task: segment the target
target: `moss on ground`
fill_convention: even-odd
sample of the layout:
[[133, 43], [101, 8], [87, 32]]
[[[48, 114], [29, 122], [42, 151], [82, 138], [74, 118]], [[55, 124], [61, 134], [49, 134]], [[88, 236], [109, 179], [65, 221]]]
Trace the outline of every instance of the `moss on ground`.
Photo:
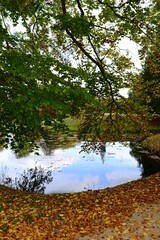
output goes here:
[[156, 134], [156, 135], [151, 136], [147, 138], [142, 142], [142, 146], [146, 149], [150, 151], [152, 153], [160, 155], [160, 134]]

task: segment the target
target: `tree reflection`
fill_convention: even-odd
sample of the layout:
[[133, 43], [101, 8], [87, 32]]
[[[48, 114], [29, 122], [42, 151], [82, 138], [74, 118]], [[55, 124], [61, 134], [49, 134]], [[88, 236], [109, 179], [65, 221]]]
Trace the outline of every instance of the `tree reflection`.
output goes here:
[[0, 182], [2, 184], [11, 187], [15, 189], [32, 192], [40, 193], [44, 193], [45, 189], [46, 189], [45, 184], [49, 184], [53, 179], [51, 170], [46, 172], [45, 169], [35, 166], [37, 167], [28, 169], [21, 174], [19, 178], [16, 177], [14, 180], [12, 178], [8, 177], [6, 177], [4, 171], [1, 173]]
[[65, 149], [74, 147], [77, 143], [78, 141], [76, 137], [72, 136], [73, 137], [68, 137], [62, 136], [58, 138], [59, 137], [54, 137], [53, 136], [43, 139], [40, 140], [39, 145], [44, 154], [44, 155], [49, 156], [53, 154], [54, 150], [59, 149], [57, 148], [61, 148]]
[[149, 154], [143, 153], [139, 147], [139, 144], [134, 142], [130, 142], [130, 147], [131, 149], [130, 154], [137, 160], [138, 164], [138, 165], [141, 169], [142, 173], [141, 174], [142, 177], [146, 177], [154, 174], [158, 172], [160, 172], [160, 161], [158, 161], [155, 159], [151, 158], [151, 156]]
[[99, 145], [99, 152], [101, 157], [102, 163], [103, 164], [104, 164], [106, 152], [106, 143], [104, 142], [100, 142]]

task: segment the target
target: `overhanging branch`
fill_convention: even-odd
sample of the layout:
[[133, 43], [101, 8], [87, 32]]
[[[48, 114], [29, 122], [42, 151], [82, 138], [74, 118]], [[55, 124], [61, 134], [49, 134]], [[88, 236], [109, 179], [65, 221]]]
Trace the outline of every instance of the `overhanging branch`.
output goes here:
[[[100, 71], [102, 76], [108, 85], [110, 90], [111, 97], [113, 102], [115, 102], [118, 108], [118, 105], [114, 97], [113, 88], [112, 90], [112, 85], [106, 74], [105, 70], [103, 66], [103, 64], [98, 55], [98, 60], [94, 59], [85, 49], [83, 45], [83, 43], [76, 39], [76, 38], [68, 28], [66, 28], [66, 32], [70, 37], [72, 39], [73, 43], [75, 43], [78, 48], [83, 52], [86, 57], [92, 61], [92, 63], [93, 63], [98, 67]], [[61, 0], [62, 10], [62, 11], [64, 15], [67, 14], [66, 4], [66, 0]], [[94, 46], [93, 46], [90, 38], [89, 38], [91, 46], [97, 57], [97, 52], [95, 52], [95, 50]], [[79, 0], [78, 2], [80, 3]], [[80, 7], [81, 9], [81, 4]]]
[[77, 2], [78, 7], [81, 13], [81, 16], [84, 16], [84, 12], [82, 8], [81, 4], [79, 0], [76, 0]]

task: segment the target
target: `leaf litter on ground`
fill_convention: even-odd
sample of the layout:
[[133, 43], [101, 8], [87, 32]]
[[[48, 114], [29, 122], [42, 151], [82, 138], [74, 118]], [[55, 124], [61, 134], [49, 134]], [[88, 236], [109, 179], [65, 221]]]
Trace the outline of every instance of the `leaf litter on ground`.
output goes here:
[[[159, 173], [152, 176], [117, 186], [112, 188], [108, 188], [100, 190], [88, 191], [76, 193], [56, 194], [52, 194], [44, 195], [16, 190], [0, 185], [0, 239], [13, 239], [40, 240], [45, 239], [66, 240], [79, 239], [96, 233], [99, 234], [103, 233], [105, 229], [117, 228], [117, 233], [124, 230], [124, 234], [131, 230], [127, 227], [134, 212], [137, 211], [141, 214], [141, 209], [146, 209], [151, 203], [159, 206], [160, 200], [160, 173]], [[159, 208], [153, 207], [153, 213], [160, 210]], [[141, 233], [143, 229], [143, 223], [142, 226], [133, 226], [141, 229]], [[150, 221], [150, 219], [144, 219], [145, 223]], [[144, 239], [136, 237], [131, 239]], [[156, 224], [160, 224], [157, 219]], [[106, 239], [102, 235], [102, 239]], [[89, 240], [93, 238], [85, 238]], [[112, 238], [115, 239], [122, 239], [120, 238]]]

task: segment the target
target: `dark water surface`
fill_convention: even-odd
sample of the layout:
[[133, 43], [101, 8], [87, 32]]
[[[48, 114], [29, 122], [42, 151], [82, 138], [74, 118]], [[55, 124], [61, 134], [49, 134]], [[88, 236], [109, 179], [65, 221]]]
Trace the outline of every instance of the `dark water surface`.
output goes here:
[[39, 156], [32, 153], [25, 157], [20, 158], [16, 158], [15, 154], [10, 150], [3, 149], [0, 153], [0, 176], [5, 175], [14, 178], [19, 176], [25, 170], [32, 168], [36, 166], [40, 166], [46, 170], [52, 171], [53, 180], [50, 184], [46, 185], [46, 189], [45, 193], [53, 193], [76, 192], [87, 190], [102, 189], [102, 188], [111, 187], [147, 176], [159, 171], [160, 171], [160, 163], [146, 159], [147, 157], [137, 153], [134, 148], [133, 144], [128, 142], [124, 143], [116, 142], [113, 144], [106, 143], [106, 151], [102, 151], [99, 154], [93, 153], [88, 154], [84, 152], [79, 153], [81, 150], [82, 143], [76, 143], [75, 146], [67, 148], [58, 148], [49, 152], [49, 156], [41, 147]]

